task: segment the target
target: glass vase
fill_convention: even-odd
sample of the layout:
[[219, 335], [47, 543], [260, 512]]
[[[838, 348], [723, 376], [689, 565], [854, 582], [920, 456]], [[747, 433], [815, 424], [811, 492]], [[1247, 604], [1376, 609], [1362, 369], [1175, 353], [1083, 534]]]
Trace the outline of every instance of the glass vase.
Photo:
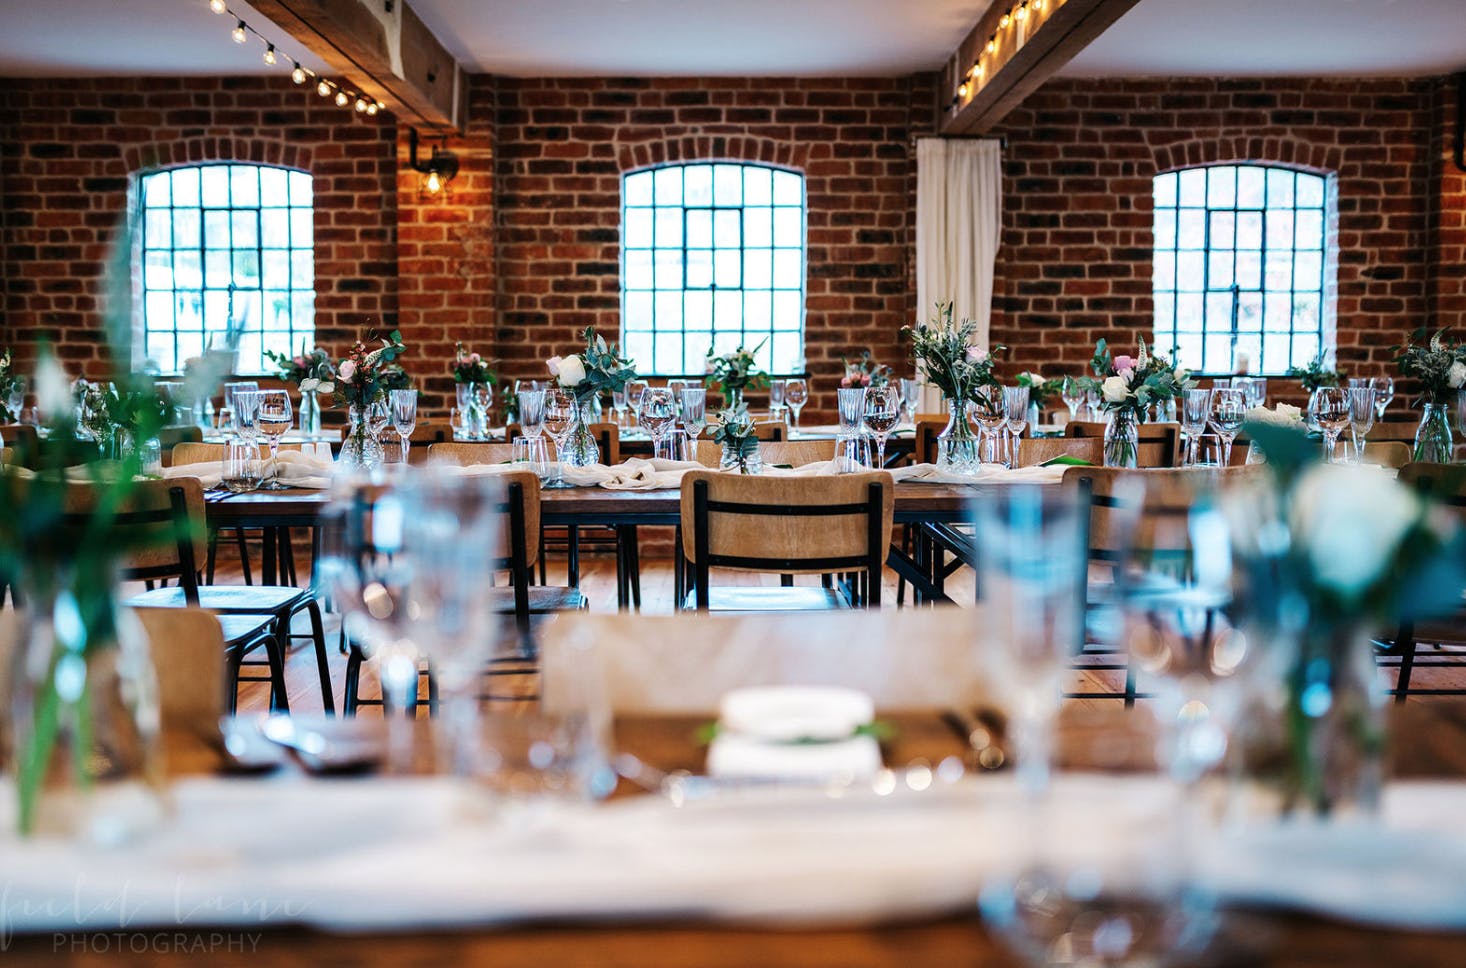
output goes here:
[[937, 468], [948, 473], [970, 475], [977, 473], [981, 460], [978, 436], [967, 417], [964, 402], [948, 399], [949, 421], [937, 438]]
[[16, 827], [21, 835], [57, 836], [103, 845], [123, 844], [156, 827], [163, 819], [159, 696], [147, 638], [134, 616], [117, 606], [112, 576], [51, 576], [44, 586], [30, 575], [19, 637], [11, 654], [8, 685], [0, 703], [9, 719], [8, 770], [17, 796]]
[[313, 391], [304, 391], [301, 395], [301, 401], [299, 417], [299, 429], [302, 436], [308, 439], [312, 439], [319, 436], [321, 431], [321, 410], [318, 395]]
[[468, 383], [455, 383], [455, 401], [459, 417], [459, 428], [463, 436], [472, 440], [481, 440], [487, 436], [487, 409], [482, 405], [480, 396], [476, 391], [476, 385]]
[[384, 451], [378, 436], [371, 428], [367, 408], [359, 405], [352, 405], [349, 410], [349, 419], [345, 437], [340, 450], [339, 461], [346, 466], [369, 470], [381, 465], [385, 458]]
[[594, 399], [593, 395], [575, 397], [575, 410], [573, 424], [566, 437], [564, 445], [560, 450], [560, 460], [569, 467], [586, 467], [596, 465], [600, 459], [600, 452], [596, 441], [589, 428], [591, 421], [591, 409]]
[[1240, 683], [1246, 694], [1231, 751], [1235, 776], [1234, 811], [1263, 820], [1286, 816], [1331, 819], [1370, 816], [1378, 811], [1384, 778], [1386, 696], [1379, 680], [1369, 628], [1349, 628], [1325, 632], [1304, 628], [1292, 634], [1248, 629], [1250, 669], [1243, 673]]
[[1103, 462], [1105, 467], [1126, 468], [1138, 468], [1138, 414], [1127, 407], [1109, 410], [1103, 440]]
[[1417, 462], [1450, 463], [1452, 459], [1453, 441], [1446, 405], [1442, 404], [1426, 403], [1424, 408], [1421, 419], [1415, 435], [1412, 460]]
[[724, 405], [726, 409], [732, 409], [737, 407], [743, 402], [744, 392], [742, 387], [724, 387]]
[[757, 439], [751, 436], [728, 441], [723, 444], [720, 460], [720, 469], [724, 471], [737, 470], [740, 474], [749, 475], [761, 474], [763, 463]]

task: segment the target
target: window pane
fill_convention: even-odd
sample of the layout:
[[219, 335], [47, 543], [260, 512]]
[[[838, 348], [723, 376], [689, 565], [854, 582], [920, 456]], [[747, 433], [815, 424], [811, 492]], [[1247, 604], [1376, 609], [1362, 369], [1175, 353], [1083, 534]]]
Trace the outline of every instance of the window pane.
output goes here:
[[199, 202], [199, 168], [180, 168], [172, 171], [172, 204], [176, 206], [197, 206]]
[[145, 204], [148, 208], [159, 207], [166, 207], [171, 204], [170, 183], [170, 176], [166, 173], [159, 173], [143, 177], [143, 191]]
[[626, 250], [624, 258], [624, 286], [628, 289], [654, 289], [652, 267], [652, 256], [650, 250]]
[[[262, 278], [263, 286], [268, 289], [287, 289], [290, 284], [290, 260], [288, 250], [266, 250], [263, 254], [263, 274]], [[288, 313], [287, 311], [285, 329], [288, 329]]]
[[231, 226], [233, 234], [232, 243], [236, 249], [245, 247], [252, 248], [258, 246], [258, 210], [240, 210], [236, 209], [232, 216]]
[[1266, 218], [1266, 244], [1268, 248], [1287, 248], [1291, 247], [1294, 235], [1293, 214], [1291, 210], [1276, 210], [1270, 209]]
[[1234, 233], [1236, 217], [1233, 211], [1210, 213], [1210, 231], [1208, 243], [1209, 247], [1214, 249], [1221, 248], [1229, 249], [1233, 247]]
[[635, 292], [626, 294], [624, 304], [624, 323], [627, 330], [634, 331], [650, 331], [652, 327], [653, 314], [652, 310], [653, 298], [650, 292]]
[[769, 169], [757, 166], [747, 166], [743, 169], [744, 175], [744, 205], [749, 206], [765, 206], [771, 204], [772, 198], [772, 174]]
[[1326, 178], [1319, 176], [1299, 174], [1296, 181], [1297, 199], [1297, 204], [1300, 208], [1307, 207], [1322, 208], [1324, 204]]
[[201, 168], [199, 172], [202, 184], [202, 204], [207, 207], [225, 209], [230, 208], [230, 180], [229, 167], [224, 165], [212, 165]]
[[230, 254], [226, 251], [205, 251], [205, 285], [211, 288], [225, 288], [230, 285], [232, 278]]
[[173, 288], [173, 279], [172, 262], [169, 252], [165, 251], [160, 252], [155, 251], [146, 253], [144, 260], [144, 285], [147, 290], [166, 290]]
[[1232, 208], [1235, 203], [1236, 172], [1232, 166], [1219, 166], [1208, 169], [1208, 183], [1207, 206], [1213, 209]]
[[1294, 188], [1295, 176], [1292, 171], [1280, 169], [1267, 169], [1267, 205], [1270, 210], [1285, 206], [1290, 208], [1294, 203]]
[[682, 204], [682, 169], [678, 167], [659, 168], [654, 172], [655, 180], [655, 202], [658, 206]]
[[743, 215], [744, 222], [743, 227], [744, 245], [752, 247], [768, 247], [773, 245], [773, 227], [771, 210], [766, 208], [745, 208]]
[[655, 243], [659, 248], [666, 247], [680, 248], [683, 244], [682, 232], [683, 228], [683, 214], [680, 208], [658, 209], [655, 220]]
[[1154, 244], [1157, 250], [1166, 249], [1172, 249], [1176, 247], [1176, 221], [1174, 209], [1156, 212], [1154, 228]]
[[1262, 282], [1262, 257], [1260, 252], [1256, 251], [1237, 251], [1236, 284], [1243, 288], [1256, 289], [1261, 288]]
[[174, 208], [173, 213], [173, 245], [177, 247], [198, 245], [200, 229], [200, 221], [199, 210], [191, 208], [182, 209]]
[[290, 245], [289, 234], [289, 218], [288, 209], [266, 209], [261, 212], [260, 220], [261, 228], [261, 245], [267, 248], [277, 248], [288, 249]]
[[1179, 205], [1186, 207], [1205, 207], [1206, 201], [1207, 170], [1198, 168], [1185, 170], [1179, 173], [1180, 177], [1179, 186]]
[[[680, 289], [673, 291], [660, 290], [656, 292], [654, 306], [656, 328], [659, 333], [674, 330], [680, 331], [683, 325], [683, 294]], [[676, 354], [680, 356], [680, 350]]]
[[683, 260], [681, 250], [670, 250], [658, 249], [655, 254], [655, 273], [656, 289], [681, 289], [685, 284], [683, 274]]
[[143, 221], [144, 245], [149, 248], [166, 248], [171, 246], [172, 232], [172, 220], [164, 202], [164, 210], [147, 212]]
[[713, 281], [713, 266], [712, 251], [707, 249], [697, 249], [687, 251], [687, 267], [686, 286], [689, 290], [710, 288]]
[[627, 175], [624, 180], [623, 190], [624, 196], [624, 202], [626, 206], [650, 206], [653, 202], [653, 172], [645, 171]]
[[173, 278], [175, 288], [197, 290], [202, 288], [202, 273], [203, 269], [200, 250], [196, 249], [178, 250], [174, 252]]
[[802, 209], [781, 207], [774, 210], [774, 244], [782, 247], [803, 246], [803, 228]]
[[1252, 208], [1259, 209], [1263, 207], [1265, 202], [1264, 194], [1265, 190], [1265, 169], [1245, 165], [1238, 170], [1238, 198], [1237, 203], [1239, 208]]
[[714, 212], [714, 246], [718, 248], [737, 248], [741, 245], [740, 224], [741, 220], [738, 212], [725, 210]]
[[736, 249], [716, 250], [714, 255], [715, 271], [715, 284], [719, 289], [736, 288], [741, 285], [741, 264], [740, 251]]
[[284, 207], [289, 205], [288, 188], [288, 173], [283, 169], [266, 167], [259, 170], [260, 190], [260, 205], [268, 207]]
[[1208, 253], [1208, 274], [1207, 287], [1212, 290], [1230, 287], [1233, 283], [1233, 268], [1234, 254], [1229, 250], [1214, 250]]
[[769, 249], [744, 249], [744, 286], [751, 289], [768, 289], [773, 287], [773, 251]]
[[1322, 250], [1324, 246], [1323, 216], [1321, 211], [1301, 210], [1295, 214], [1295, 247], [1301, 249], [1317, 249]]
[[775, 170], [772, 174], [773, 182], [773, 201], [775, 205], [804, 206], [804, 186], [802, 177], [793, 173]]
[[688, 207], [700, 206], [705, 208], [714, 204], [713, 189], [713, 177], [711, 167], [704, 165], [695, 165], [686, 167], [684, 177], [686, 195], [684, 204]]
[[1198, 251], [1192, 252], [1184, 251], [1177, 254], [1177, 280], [1176, 289], [1184, 291], [1198, 291], [1204, 288], [1205, 253]]
[[1179, 214], [1179, 221], [1177, 247], [1184, 250], [1194, 250], [1206, 248], [1206, 214], [1204, 210], [1182, 210]]
[[1183, 293], [1175, 296], [1177, 307], [1177, 331], [1199, 333], [1203, 331], [1203, 318], [1204, 298], [1201, 293]]
[[719, 206], [739, 206], [743, 204], [742, 188], [743, 182], [741, 169], [737, 166], [727, 165], [717, 165], [714, 169], [714, 203]]
[[[710, 332], [713, 323], [712, 294], [707, 290], [686, 292], [684, 299], [684, 319], [687, 326]], [[710, 339], [704, 339], [703, 343], [710, 342]], [[702, 370], [700, 364], [697, 370]]]
[[777, 249], [774, 254], [774, 287], [778, 289], [795, 289], [800, 288], [803, 278], [801, 251], [797, 249]]
[[623, 238], [623, 245], [628, 248], [650, 248], [653, 243], [653, 220], [652, 209], [638, 208], [626, 210], [624, 221]]
[[1263, 241], [1263, 217], [1260, 212], [1237, 212], [1236, 221], [1236, 247], [1240, 249], [1261, 249]]
[[1156, 176], [1153, 185], [1153, 192], [1154, 206], [1158, 209], [1162, 207], [1175, 207], [1177, 200], [1177, 174], [1172, 172]]

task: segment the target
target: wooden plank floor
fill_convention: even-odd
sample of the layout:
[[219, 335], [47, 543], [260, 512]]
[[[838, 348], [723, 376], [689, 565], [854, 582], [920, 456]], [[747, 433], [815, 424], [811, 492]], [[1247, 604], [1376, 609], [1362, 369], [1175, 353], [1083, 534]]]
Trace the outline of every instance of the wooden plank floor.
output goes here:
[[[319, 712], [322, 707], [315, 657], [308, 639], [294, 642], [287, 657], [287, 691], [292, 711]], [[581, 554], [581, 589], [589, 598], [592, 612], [614, 612], [616, 608], [615, 563], [611, 554]], [[644, 557], [642, 561], [642, 614], [671, 614], [674, 600], [671, 560], [667, 557]], [[1124, 688], [1122, 672], [1075, 672], [1068, 686], [1073, 692], [1119, 694]], [[328, 653], [334, 695], [339, 709], [344, 688], [346, 657], [337, 650], [338, 617], [326, 614]], [[1413, 684], [1416, 688], [1466, 688], [1466, 669], [1416, 668]], [[491, 676], [489, 691], [496, 699], [533, 695], [538, 685], [533, 674]], [[240, 712], [264, 712], [268, 707], [268, 686], [263, 683], [245, 683], [240, 686]], [[948, 581], [947, 592], [960, 604], [972, 602], [973, 590], [970, 570], [962, 569]], [[242, 574], [232, 550], [221, 547], [217, 582], [242, 583]], [[714, 575], [717, 584], [777, 585], [778, 577], [729, 572]], [[379, 688], [370, 662], [365, 665], [361, 679], [361, 696], [365, 699], [379, 699]], [[886, 569], [883, 582], [882, 608], [896, 608], [897, 580], [894, 573]], [[563, 557], [550, 560], [549, 583], [566, 582]], [[1110, 705], [1115, 699], [1068, 700], [1077, 705]], [[1396, 675], [1392, 669], [1385, 669], [1385, 682], [1393, 688]], [[1458, 656], [1466, 664], [1466, 652], [1446, 651], [1440, 654]], [[380, 707], [367, 707], [362, 715], [380, 715]], [[308, 580], [302, 559], [301, 583]], [[813, 583], [816, 579], [800, 577], [800, 583]], [[1429, 697], [1412, 697], [1410, 701], [1429, 701]], [[306, 631], [303, 621], [297, 631]], [[252, 552], [257, 561], [258, 547]]]

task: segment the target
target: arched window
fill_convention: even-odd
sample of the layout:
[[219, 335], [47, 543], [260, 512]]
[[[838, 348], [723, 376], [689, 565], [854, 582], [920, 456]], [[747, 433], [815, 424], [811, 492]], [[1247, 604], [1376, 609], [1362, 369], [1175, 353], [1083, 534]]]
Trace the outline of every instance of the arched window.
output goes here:
[[141, 354], [163, 373], [178, 373], [187, 359], [200, 354], [207, 344], [220, 349], [231, 326], [240, 333], [238, 370], [243, 373], [269, 373], [262, 351], [297, 351], [303, 339], [310, 341], [314, 331], [314, 286], [312, 176], [301, 171], [256, 164], [204, 164], [150, 173], [140, 178], [142, 297], [141, 304]]
[[1285, 168], [1256, 165], [1218, 165], [1168, 172], [1154, 177], [1154, 266], [1155, 344], [1162, 351], [1175, 348], [1183, 365], [1202, 374], [1227, 374], [1246, 367], [1256, 375], [1281, 375], [1291, 366], [1303, 366], [1331, 345], [1332, 323], [1333, 260], [1329, 259], [1330, 192], [1327, 177]]
[[757, 164], [696, 163], [672, 165], [628, 173], [623, 178], [622, 256], [622, 346], [643, 373], [701, 375], [709, 348], [721, 353], [742, 345], [751, 350], [762, 342], [758, 355], [760, 365], [775, 373], [802, 371], [804, 354], [805, 226], [804, 178], [801, 174]]

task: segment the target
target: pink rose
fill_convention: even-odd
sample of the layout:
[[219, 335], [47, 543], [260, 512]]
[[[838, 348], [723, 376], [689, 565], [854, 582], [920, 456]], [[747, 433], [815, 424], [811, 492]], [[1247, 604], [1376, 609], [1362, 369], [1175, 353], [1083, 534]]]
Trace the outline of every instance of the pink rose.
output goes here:
[[338, 372], [339, 378], [344, 381], [350, 381], [353, 377], [357, 368], [355, 361], [348, 359], [342, 363]]
[[988, 357], [988, 353], [985, 348], [974, 346], [969, 346], [966, 351], [966, 358], [969, 363], [980, 363], [986, 361]]
[[1122, 355], [1114, 358], [1112, 365], [1115, 373], [1123, 375], [1122, 371], [1133, 370], [1136, 361], [1129, 355]]
[[549, 371], [552, 376], [558, 376], [560, 371], [560, 365], [562, 358], [558, 356], [554, 356], [547, 360], [547, 366]]
[[477, 353], [473, 353], [469, 358], [470, 362], [477, 363], [481, 361], [481, 356]]
[[840, 385], [843, 388], [849, 388], [851, 385], [852, 376], [847, 374], [847, 375], [841, 378]]
[[1133, 379], [1135, 370], [1132, 368], [1125, 368], [1117, 372], [1118, 377], [1119, 376], [1127, 382]]

